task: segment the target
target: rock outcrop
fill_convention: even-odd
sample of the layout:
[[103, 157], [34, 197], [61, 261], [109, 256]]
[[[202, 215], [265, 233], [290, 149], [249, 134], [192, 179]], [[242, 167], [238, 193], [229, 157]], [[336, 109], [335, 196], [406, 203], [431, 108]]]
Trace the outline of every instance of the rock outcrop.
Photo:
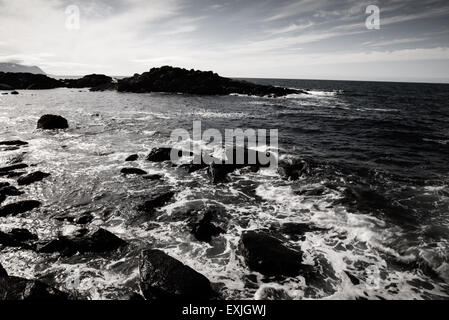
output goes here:
[[37, 182], [41, 181], [46, 178], [50, 176], [50, 174], [39, 171], [37, 171], [24, 176], [20, 176], [22, 177], [18, 178], [17, 182], [19, 186], [24, 185], [28, 185]]
[[206, 277], [160, 250], [146, 250], [141, 253], [139, 261], [140, 285], [142, 292], [145, 298], [150, 300], [157, 299], [171, 299], [208, 300], [214, 298], [215, 294], [211, 286], [210, 282]]
[[41, 203], [39, 201], [33, 200], [24, 200], [26, 201], [22, 201], [15, 203], [11, 203], [6, 205], [2, 207], [0, 207], [0, 217], [5, 217], [10, 215], [15, 216], [19, 214], [27, 212], [40, 207]]
[[264, 275], [269, 276], [295, 276], [299, 275], [303, 266], [302, 263], [302, 252], [286, 247], [281, 241], [264, 231], [259, 230], [245, 232], [242, 236], [239, 244], [239, 248], [247, 265], [251, 270], [259, 272]]
[[16, 90], [21, 89], [53, 89], [64, 86], [60, 81], [41, 74], [23, 73], [8, 73], [0, 72], [0, 84], [4, 87], [9, 87]]
[[66, 129], [69, 127], [68, 122], [66, 119], [58, 115], [54, 115], [46, 114], [48, 115], [43, 115], [38, 121], [37, 125], [37, 129], [49, 130], [62, 129]]
[[132, 77], [119, 80], [117, 88], [118, 92], [133, 92], [138, 93], [153, 92], [181, 93], [203, 95], [228, 95], [232, 93], [261, 96], [284, 96], [289, 94], [304, 93], [298, 90], [255, 84], [248, 82], [221, 77], [212, 71], [206, 72], [194, 70], [189, 70], [167, 66], [158, 68], [154, 68], [140, 75], [136, 74]]
[[100, 74], [91, 74], [78, 79], [66, 79], [62, 81], [64, 85], [69, 88], [90, 88], [96, 91], [101, 91], [102, 87], [105, 91], [108, 88], [113, 88], [113, 79], [108, 76]]

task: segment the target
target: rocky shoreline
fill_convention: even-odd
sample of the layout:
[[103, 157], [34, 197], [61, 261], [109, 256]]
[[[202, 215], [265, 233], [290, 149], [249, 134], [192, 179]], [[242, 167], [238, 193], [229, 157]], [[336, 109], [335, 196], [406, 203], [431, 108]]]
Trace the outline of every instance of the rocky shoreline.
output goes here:
[[[333, 272], [326, 264], [328, 274], [322, 275], [323, 266], [319, 262], [314, 266], [304, 263], [301, 248], [290, 244], [288, 240], [292, 238], [303, 239], [306, 233], [320, 229], [308, 225], [291, 223], [264, 229], [242, 232], [236, 253], [242, 257], [242, 262], [250, 272], [258, 273], [265, 277], [282, 280], [288, 277], [302, 276], [313, 282], [323, 282]], [[136, 260], [138, 265], [140, 292], [133, 292], [127, 298], [132, 300], [175, 299], [192, 298], [206, 300], [223, 298], [219, 287], [205, 276], [162, 251], [151, 248], [142, 248]], [[91, 224], [93, 217], [87, 213], [78, 216], [62, 215], [49, 218], [68, 222], [76, 228], [72, 234], [44, 240], [26, 229], [14, 229], [0, 233], [0, 251], [8, 247], [32, 251], [39, 255], [57, 255], [64, 259], [75, 255], [124, 254], [132, 244], [118, 237], [111, 232]], [[23, 194], [21, 186], [40, 183], [44, 180], [50, 178], [52, 174], [34, 170], [29, 172], [21, 171], [31, 168], [17, 157], [0, 170], [0, 175], [16, 179], [17, 187], [0, 179], [0, 217], [7, 219], [17, 216], [25, 216], [34, 212], [38, 214], [44, 204], [37, 200], [27, 200], [2, 204], [7, 200]], [[182, 222], [197, 241], [209, 243], [216, 237], [226, 233], [229, 228], [229, 216], [225, 208], [217, 205], [204, 205], [194, 208], [181, 208], [165, 219]], [[54, 288], [43, 279], [27, 279], [11, 276], [0, 264], [0, 298], [8, 300], [52, 300], [79, 299], [78, 293], [71, 291], [64, 292], [65, 288]], [[140, 156], [134, 154], [125, 159], [127, 164], [119, 173], [131, 179], [138, 176], [155, 181], [156, 186], [136, 210], [149, 217], [154, 217], [160, 214], [159, 209], [172, 202], [178, 192], [167, 185], [161, 176], [149, 175], [143, 170], [132, 165]], [[249, 167], [254, 173], [262, 166], [246, 163], [237, 166], [217, 163], [211, 165], [201, 164], [176, 166], [172, 164], [173, 170], [184, 170], [188, 173], [204, 170], [209, 177], [211, 184], [229, 183], [229, 173]], [[305, 171], [307, 166], [303, 160], [282, 162], [280, 173], [287, 179], [298, 179]], [[38, 122], [38, 129], [43, 130], [64, 130], [68, 121], [61, 117], [53, 115], [44, 115]], [[152, 149], [145, 161], [170, 163], [169, 155], [173, 148], [163, 147]], [[15, 140], [0, 142], [0, 146], [22, 148], [28, 146], [27, 142]]]
[[210, 71], [207, 72], [195, 70], [189, 70], [167, 66], [158, 68], [154, 68], [140, 75], [136, 74], [132, 77], [122, 79], [117, 81], [109, 76], [97, 74], [87, 75], [79, 79], [65, 79], [59, 80], [51, 78], [45, 75], [26, 73], [8, 73], [0, 72], [0, 90], [6, 91], [10, 91], [30, 89], [83, 88], [88, 88], [92, 91], [116, 90], [120, 92], [145, 93], [155, 92], [178, 93], [201, 95], [224, 95], [235, 94], [278, 97], [290, 94], [305, 94], [305, 91], [271, 86], [254, 84], [250, 82], [221, 77], [217, 74]]

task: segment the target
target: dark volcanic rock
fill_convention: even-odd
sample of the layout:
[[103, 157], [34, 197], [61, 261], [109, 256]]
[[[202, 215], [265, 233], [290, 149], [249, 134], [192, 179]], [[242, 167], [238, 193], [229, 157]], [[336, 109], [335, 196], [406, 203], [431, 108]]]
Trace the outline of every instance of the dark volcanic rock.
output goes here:
[[137, 168], [123, 168], [122, 170], [121, 168], [121, 173], [126, 175], [128, 174], [145, 175], [147, 174], [147, 172], [141, 169]]
[[143, 294], [146, 299], [181, 299], [208, 300], [214, 298], [215, 294], [208, 279], [188, 266], [173, 258], [159, 250], [146, 250], [141, 253], [139, 261], [140, 285]]
[[112, 85], [113, 79], [108, 76], [100, 74], [90, 74], [92, 75], [87, 75], [79, 79], [67, 79], [63, 80], [64, 85], [69, 88], [96, 88], [97, 91], [100, 91], [101, 88], [106, 88]]
[[19, 95], [19, 92], [17, 91], [13, 91], [9, 94], [14, 95]]
[[43, 75], [27, 73], [8, 73], [0, 72], [0, 83], [11, 87], [15, 89], [52, 89], [64, 86], [61, 81]]
[[28, 143], [23, 141], [17, 140], [11, 140], [9, 141], [0, 141], [0, 145], [15, 146], [19, 146], [28, 145]]
[[4, 217], [9, 215], [13, 215], [13, 216], [30, 211], [41, 206], [41, 204], [39, 201], [31, 200], [24, 200], [26, 201], [22, 201], [15, 203], [13, 203], [0, 207], [0, 217]]
[[132, 155], [131, 155], [125, 159], [126, 162], [130, 162], [138, 160], [138, 156], [139, 158], [138, 154], [134, 154]]
[[25, 229], [14, 229], [9, 233], [0, 232], [0, 245], [8, 247], [20, 247], [26, 249], [33, 249], [34, 247], [31, 242], [38, 240], [38, 237]]
[[3, 186], [5, 187], [0, 187], [0, 195], [11, 196], [18, 196], [23, 194], [24, 193], [13, 186]]
[[42, 171], [36, 171], [38, 172], [34, 172], [25, 176], [20, 177], [17, 181], [18, 185], [28, 185], [42, 180], [45, 178], [50, 176], [50, 174], [41, 172]]
[[98, 253], [112, 251], [126, 245], [126, 242], [108, 231], [100, 228], [96, 231], [69, 237], [62, 236], [57, 239], [50, 241], [39, 246], [38, 252], [45, 253], [53, 253], [58, 252], [66, 256], [75, 255], [77, 252], [82, 253]]
[[60, 116], [56, 115], [50, 115], [48, 114], [43, 116], [38, 120], [37, 127], [39, 129], [49, 130], [58, 129], [67, 129], [68, 127], [68, 123], [66, 119]]
[[206, 208], [200, 212], [196, 214], [190, 218], [188, 223], [191, 228], [191, 232], [197, 240], [205, 242], [211, 242], [212, 238], [226, 232], [225, 227], [227, 223], [227, 216], [225, 211], [223, 208], [216, 206], [212, 206]]
[[303, 91], [283, 88], [271, 86], [259, 85], [244, 81], [235, 80], [222, 77], [210, 71], [206, 72], [164, 66], [160, 68], [154, 68], [149, 71], [141, 75], [137, 74], [130, 78], [119, 80], [117, 88], [118, 92], [133, 92], [137, 93], [150, 92], [182, 93], [204, 95], [227, 95], [233, 93], [262, 96], [282, 96], [295, 93], [303, 93]]
[[171, 160], [171, 155], [172, 149], [174, 152], [178, 152], [179, 157], [180, 156], [182, 155], [180, 150], [169, 148], [171, 147], [163, 147], [159, 148], [154, 148], [149, 154], [146, 159], [147, 161], [156, 162], [162, 162]]
[[69, 298], [67, 294], [60, 291], [47, 285], [42, 282], [35, 280], [31, 280], [15, 277], [0, 277], [0, 300], [11, 300], [16, 301], [20, 300], [43, 301], [51, 300], [52, 301], [59, 301], [66, 300]]
[[92, 215], [93, 214], [85, 214], [80, 217], [73, 220], [77, 224], [82, 225], [90, 223], [94, 218]]
[[160, 189], [162, 190], [157, 190], [152, 193], [147, 199], [144, 203], [144, 204], [139, 207], [139, 210], [147, 212], [152, 212], [154, 209], [159, 208], [163, 206], [167, 203], [174, 197], [175, 193], [172, 191], [168, 189]]
[[0, 278], [5, 277], [9, 276], [8, 275], [6, 271], [0, 263]]
[[309, 168], [309, 167], [308, 163], [304, 160], [296, 158], [292, 158], [294, 159], [287, 159], [279, 162], [278, 172], [284, 179], [291, 180], [297, 180], [305, 173], [306, 173]]
[[147, 174], [149, 175], [144, 175], [143, 178], [147, 180], [160, 180], [164, 177], [162, 175], [156, 174]]
[[27, 168], [28, 166], [28, 165], [21, 163], [19, 164], [12, 165], [5, 167], [1, 167], [0, 169], [0, 173], [3, 172], [8, 172], [13, 171], [19, 169]]
[[278, 239], [263, 231], [248, 231], [243, 234], [239, 244], [239, 248], [243, 256], [246, 263], [250, 269], [261, 273], [267, 276], [297, 276], [300, 272], [303, 266], [302, 263], [302, 252], [288, 248]]

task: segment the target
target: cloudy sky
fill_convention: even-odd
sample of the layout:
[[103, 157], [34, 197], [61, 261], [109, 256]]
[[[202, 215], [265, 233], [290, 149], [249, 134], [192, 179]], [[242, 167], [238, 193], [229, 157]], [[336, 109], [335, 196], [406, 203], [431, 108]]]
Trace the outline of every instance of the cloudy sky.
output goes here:
[[[94, 72], [112, 75], [128, 75], [162, 65], [170, 65], [214, 71], [226, 76], [247, 77], [376, 80], [449, 82], [449, 2], [445, 0], [311, 0], [57, 0], [0, 0], [0, 60], [41, 66], [48, 74], [65, 75], [81, 75]], [[367, 5], [377, 5], [380, 9], [380, 30], [370, 30], [365, 26]], [[80, 29], [73, 29], [73, 15], [67, 14], [66, 7], [76, 5], [80, 10]]]

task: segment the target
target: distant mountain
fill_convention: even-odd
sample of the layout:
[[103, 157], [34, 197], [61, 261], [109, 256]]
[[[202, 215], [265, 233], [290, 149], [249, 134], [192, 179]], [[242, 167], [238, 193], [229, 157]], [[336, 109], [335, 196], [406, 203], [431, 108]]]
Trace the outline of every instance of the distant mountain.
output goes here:
[[45, 75], [45, 73], [43, 70], [36, 66], [27, 66], [19, 64], [13, 63], [0, 63], [0, 72], [22, 73], [42, 74]]

